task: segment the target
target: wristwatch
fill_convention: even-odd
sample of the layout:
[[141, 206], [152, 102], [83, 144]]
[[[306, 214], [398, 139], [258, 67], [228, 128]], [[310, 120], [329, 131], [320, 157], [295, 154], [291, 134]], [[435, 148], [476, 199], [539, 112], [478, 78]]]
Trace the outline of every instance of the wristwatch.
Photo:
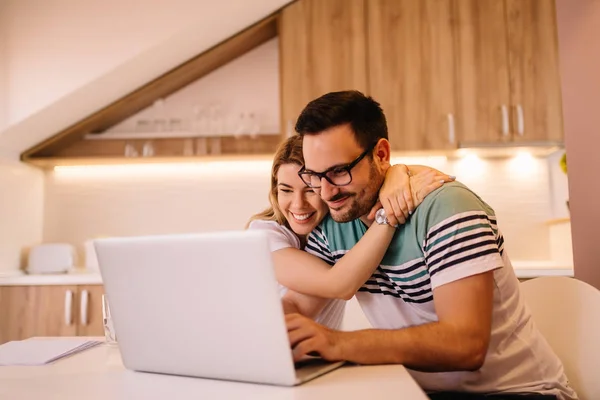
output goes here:
[[388, 221], [386, 213], [384, 208], [380, 208], [376, 213], [375, 216], [375, 220], [379, 225], [388, 224], [389, 226], [389, 221]]

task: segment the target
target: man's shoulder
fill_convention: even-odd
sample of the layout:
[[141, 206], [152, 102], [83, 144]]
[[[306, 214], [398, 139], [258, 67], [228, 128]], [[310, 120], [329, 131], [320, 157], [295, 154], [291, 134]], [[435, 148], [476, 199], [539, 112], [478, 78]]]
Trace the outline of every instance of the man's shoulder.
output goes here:
[[431, 226], [444, 220], [460, 214], [469, 213], [483, 213], [495, 219], [495, 212], [490, 206], [473, 191], [463, 184], [459, 182], [445, 183], [441, 188], [436, 190], [426, 197], [416, 210], [415, 217], [426, 225]]

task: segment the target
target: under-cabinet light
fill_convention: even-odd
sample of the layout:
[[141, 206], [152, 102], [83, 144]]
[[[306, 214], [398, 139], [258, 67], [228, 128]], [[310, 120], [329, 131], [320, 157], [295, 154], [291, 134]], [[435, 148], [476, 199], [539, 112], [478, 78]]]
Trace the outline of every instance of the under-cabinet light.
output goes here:
[[527, 178], [536, 174], [539, 168], [539, 162], [533, 157], [531, 153], [525, 151], [521, 151], [509, 161], [509, 168], [511, 173], [513, 177], [519, 178]]
[[220, 161], [197, 163], [156, 163], [134, 164], [97, 165], [55, 166], [53, 169], [55, 176], [60, 177], [87, 178], [116, 178], [174, 176], [188, 176], [193, 175], [216, 176], [250, 175], [261, 174], [269, 174], [271, 169], [271, 160], [257, 161]]

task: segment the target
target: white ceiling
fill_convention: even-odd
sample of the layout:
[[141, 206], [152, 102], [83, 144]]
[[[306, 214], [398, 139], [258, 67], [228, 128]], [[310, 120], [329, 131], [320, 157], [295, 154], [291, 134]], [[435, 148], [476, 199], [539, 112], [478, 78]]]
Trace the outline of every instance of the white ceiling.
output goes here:
[[22, 152], [111, 103], [180, 64], [267, 16], [287, 4], [291, 0], [222, 0], [215, 2], [200, 15], [195, 23], [168, 39], [120, 65], [97, 79], [91, 81], [30, 116], [10, 127], [0, 134], [0, 157], [17, 159]]

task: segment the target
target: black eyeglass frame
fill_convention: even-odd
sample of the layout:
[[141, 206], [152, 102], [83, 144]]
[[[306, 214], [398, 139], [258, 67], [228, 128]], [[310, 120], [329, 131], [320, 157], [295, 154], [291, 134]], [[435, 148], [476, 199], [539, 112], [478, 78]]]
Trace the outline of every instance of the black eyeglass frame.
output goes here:
[[[309, 187], [313, 189], [320, 189], [322, 185], [314, 186], [305, 180], [303, 176], [307, 176], [310, 181], [310, 176], [315, 176], [319, 177], [319, 182], [321, 182], [323, 178], [329, 183], [334, 186], [345, 186], [349, 185], [352, 181], [352, 175], [351, 170], [367, 155], [372, 152], [375, 147], [377, 142], [362, 153], [353, 161], [347, 164], [343, 165], [339, 165], [333, 166], [324, 171], [319, 173], [314, 171], [308, 170], [304, 166], [298, 171], [298, 175], [303, 182]], [[347, 173], [350, 178], [348, 182], [344, 184], [337, 184], [333, 182], [326, 174], [334, 170], [343, 170]]]

